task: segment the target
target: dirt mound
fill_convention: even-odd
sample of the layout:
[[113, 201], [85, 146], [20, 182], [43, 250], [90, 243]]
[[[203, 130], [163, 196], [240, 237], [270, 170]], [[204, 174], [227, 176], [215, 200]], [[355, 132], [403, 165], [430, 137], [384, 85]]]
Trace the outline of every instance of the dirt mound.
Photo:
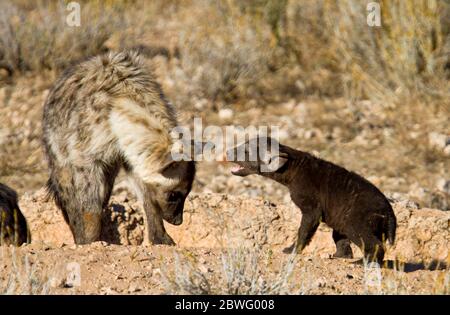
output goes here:
[[[187, 247], [216, 248], [241, 246], [268, 249], [276, 252], [291, 244], [297, 232], [302, 214], [293, 203], [275, 204], [261, 198], [251, 198], [219, 194], [191, 194], [186, 203], [184, 221], [181, 226], [166, 225], [167, 230], [179, 247]], [[402, 201], [393, 203], [398, 222], [396, 245], [388, 247], [387, 258], [405, 261], [445, 261], [449, 259], [450, 239], [450, 212], [431, 209], [416, 209], [414, 204]], [[143, 214], [139, 205], [126, 188], [122, 187], [116, 190], [103, 217], [102, 240], [112, 244], [138, 245], [143, 243], [145, 232]], [[59, 246], [63, 244], [73, 244], [73, 239], [69, 229], [62, 216], [52, 200], [48, 200], [44, 190], [40, 190], [35, 193], [24, 195], [20, 201], [20, 206], [29, 223], [34, 243], [42, 242]], [[305, 254], [327, 257], [333, 253], [335, 249], [331, 236], [331, 229], [321, 224], [310, 245], [305, 250]], [[361, 252], [354, 246], [355, 255], [360, 256]]]

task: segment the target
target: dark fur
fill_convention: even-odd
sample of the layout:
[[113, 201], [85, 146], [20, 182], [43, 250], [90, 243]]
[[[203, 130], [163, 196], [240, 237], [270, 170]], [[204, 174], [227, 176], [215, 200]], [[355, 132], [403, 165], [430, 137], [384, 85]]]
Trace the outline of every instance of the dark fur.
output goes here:
[[31, 241], [31, 239], [26, 220], [19, 208], [17, 195], [15, 191], [5, 185], [0, 183], [0, 245], [13, 245], [18, 246]]
[[[282, 160], [282, 166], [273, 172], [260, 172], [261, 161], [252, 162], [244, 161], [232, 161], [244, 168], [233, 174], [240, 176], [258, 174], [272, 179], [288, 187], [293, 201], [302, 211], [302, 219], [296, 242], [284, 251], [290, 252], [294, 250], [301, 252], [311, 239], [321, 221], [325, 223], [333, 229], [333, 236], [337, 249], [335, 256], [340, 257], [352, 257], [350, 240], [363, 250], [365, 257], [370, 261], [374, 260], [381, 262], [384, 257], [384, 241], [386, 237], [392, 245], [395, 239], [396, 219], [390, 204], [384, 195], [371, 183], [359, 175], [344, 168], [309, 154], [280, 144], [278, 157]], [[248, 142], [244, 145], [248, 146]]]

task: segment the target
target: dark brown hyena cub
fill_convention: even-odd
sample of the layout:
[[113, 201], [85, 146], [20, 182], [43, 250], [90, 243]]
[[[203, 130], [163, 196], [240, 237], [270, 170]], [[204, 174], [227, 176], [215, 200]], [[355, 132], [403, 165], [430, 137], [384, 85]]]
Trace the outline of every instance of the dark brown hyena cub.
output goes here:
[[5, 185], [0, 183], [0, 245], [13, 245], [18, 246], [31, 241], [31, 239], [26, 220], [19, 208], [17, 195], [15, 191]]
[[[382, 262], [384, 257], [384, 241], [386, 237], [392, 245], [395, 239], [396, 219], [391, 206], [385, 196], [371, 183], [357, 174], [327, 161], [318, 158], [308, 153], [296, 150], [280, 144], [271, 138], [260, 137], [251, 140], [227, 152], [227, 159], [237, 164], [232, 173], [238, 176], [244, 176], [256, 174], [270, 178], [288, 187], [293, 201], [301, 210], [302, 218], [296, 242], [284, 251], [289, 252], [295, 251], [300, 253], [309, 242], [314, 234], [320, 222], [324, 222], [333, 229], [333, 236], [337, 249], [334, 257], [352, 257], [352, 252], [349, 240], [362, 249], [366, 258], [370, 261]], [[234, 157], [240, 151], [245, 153], [240, 161]], [[274, 147], [279, 149], [271, 150], [271, 143]]]

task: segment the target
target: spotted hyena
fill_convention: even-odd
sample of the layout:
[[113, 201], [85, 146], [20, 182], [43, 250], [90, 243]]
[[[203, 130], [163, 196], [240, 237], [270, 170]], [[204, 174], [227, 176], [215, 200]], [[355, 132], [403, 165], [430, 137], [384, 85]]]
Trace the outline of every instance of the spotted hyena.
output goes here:
[[166, 232], [163, 223], [163, 219], [175, 225], [181, 224], [185, 199], [190, 192], [195, 173], [195, 165], [193, 161], [173, 161], [170, 154], [172, 139], [170, 133], [177, 124], [175, 109], [166, 99], [160, 86], [153, 75], [136, 52], [120, 52], [97, 56], [73, 66], [64, 73], [51, 90], [45, 103], [43, 118], [43, 139], [50, 175], [47, 186], [70, 227], [76, 243], [81, 244], [99, 240], [101, 229], [101, 218], [102, 210], [108, 203], [116, 176], [121, 168], [125, 170], [132, 183], [146, 213], [149, 241], [155, 244], [175, 244]]

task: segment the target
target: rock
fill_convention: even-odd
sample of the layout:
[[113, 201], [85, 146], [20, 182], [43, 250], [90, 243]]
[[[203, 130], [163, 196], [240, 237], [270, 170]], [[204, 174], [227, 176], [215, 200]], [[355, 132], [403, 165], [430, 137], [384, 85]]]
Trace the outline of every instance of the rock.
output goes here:
[[391, 203], [396, 203], [400, 205], [405, 208], [415, 209], [419, 209], [419, 204], [411, 200], [410, 200], [408, 195], [396, 192], [392, 193], [387, 193], [386, 196]]
[[444, 149], [444, 151], [443, 151], [445, 155], [450, 156], [450, 145], [447, 145]]
[[408, 194], [411, 196], [421, 199], [425, 198], [427, 192], [424, 188], [417, 185], [417, 184], [415, 185], [414, 185]]
[[431, 132], [428, 137], [429, 143], [430, 146], [433, 147], [440, 149], [444, 149], [448, 146], [450, 145], [450, 136], [448, 135], [443, 134], [435, 132]]
[[[301, 211], [287, 198], [286, 203], [280, 202], [275, 205], [260, 197], [251, 198], [245, 195], [238, 196], [212, 193], [208, 194], [199, 194], [191, 193], [186, 201], [183, 224], [179, 226], [165, 224], [168, 233], [180, 247], [220, 248], [238, 245], [249, 248], [266, 248], [281, 253], [282, 249], [292, 244], [297, 233], [301, 219]], [[449, 228], [450, 212], [425, 208], [419, 209], [405, 198], [402, 202], [394, 199], [392, 204], [398, 223], [396, 243], [387, 247], [387, 259], [399, 258], [403, 261], [446, 260], [450, 249], [450, 233]], [[70, 230], [53, 201], [45, 199], [45, 191], [40, 190], [33, 194], [25, 194], [19, 202], [22, 210], [29, 223], [32, 236], [32, 245], [41, 243], [74, 244]], [[109, 243], [129, 245], [134, 244], [142, 244], [144, 233], [146, 229], [143, 225], [143, 214], [133, 195], [129, 191], [125, 203], [123, 196], [124, 190], [119, 193], [120, 198], [113, 194], [109, 208], [102, 219], [102, 240]], [[319, 257], [327, 257], [335, 252], [335, 246], [331, 236], [331, 229], [322, 223], [311, 241], [305, 249], [304, 254]], [[103, 247], [105, 243], [97, 242], [94, 247], [100, 250], [112, 249], [114, 246]], [[158, 268], [150, 268], [153, 276], [157, 275]], [[81, 246], [66, 247], [69, 249], [82, 250]], [[361, 256], [359, 249], [355, 249], [355, 256]], [[254, 195], [260, 195], [259, 191]]]
[[129, 286], [128, 291], [128, 293], [132, 293], [141, 291], [141, 289], [137, 287], [137, 285], [133, 283]]
[[443, 178], [442, 178], [438, 180], [436, 186], [437, 189], [448, 194], [450, 194], [450, 180], [447, 180]]
[[218, 115], [220, 119], [224, 121], [228, 121], [232, 119], [234, 114], [232, 109], [226, 108], [220, 110], [219, 111]]
[[284, 108], [284, 109], [288, 111], [292, 111], [294, 108], [296, 104], [296, 103], [295, 99], [292, 99], [287, 102], [280, 105]]
[[316, 135], [314, 130], [306, 130], [304, 133], [303, 138], [307, 140], [311, 139], [312, 138]]
[[279, 141], [282, 142], [288, 139], [289, 139], [289, 134], [285, 129], [281, 129], [280, 131], [279, 129], [278, 135]]
[[209, 101], [206, 99], [202, 98], [202, 99], [195, 101], [194, 105], [195, 109], [200, 110], [205, 110], [203, 109], [207, 108]]

